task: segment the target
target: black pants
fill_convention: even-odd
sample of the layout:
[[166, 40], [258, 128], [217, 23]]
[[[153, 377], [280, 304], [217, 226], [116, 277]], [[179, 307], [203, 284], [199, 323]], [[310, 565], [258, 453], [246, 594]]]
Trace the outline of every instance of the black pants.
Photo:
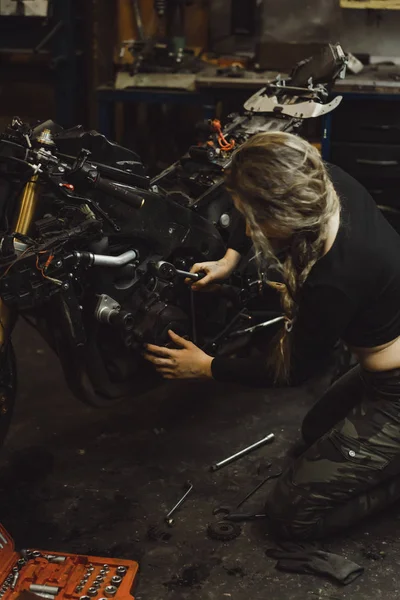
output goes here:
[[400, 498], [400, 369], [375, 373], [367, 372], [356, 366], [332, 386], [305, 417], [302, 428], [303, 437], [310, 446], [302, 456], [295, 460], [277, 482], [267, 501], [266, 509], [276, 535], [281, 538], [314, 539], [320, 538], [352, 524], [373, 513], [386, 507]]

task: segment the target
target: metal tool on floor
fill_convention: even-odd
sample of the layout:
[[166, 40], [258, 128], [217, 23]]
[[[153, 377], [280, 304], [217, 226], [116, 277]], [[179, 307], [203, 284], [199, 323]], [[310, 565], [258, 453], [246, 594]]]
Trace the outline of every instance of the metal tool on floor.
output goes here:
[[[278, 468], [267, 476], [242, 499], [234, 508], [227, 506], [219, 506], [213, 510], [213, 515], [225, 515], [223, 519], [237, 522], [253, 520], [266, 517], [264, 515], [252, 515], [248, 513], [233, 513], [233, 510], [237, 510], [242, 507], [244, 503], [248, 501], [252, 497], [269, 481], [277, 478], [282, 475], [282, 469]], [[267, 468], [272, 466], [270, 463]]]
[[267, 518], [266, 514], [239, 513], [238, 513], [230, 513], [224, 517], [224, 521], [232, 523], [239, 523], [260, 520]]
[[272, 433], [264, 438], [229, 457], [211, 466], [210, 469], [213, 473], [214, 472], [226, 466], [261, 447], [274, 441], [275, 436]]
[[275, 472], [271, 473], [246, 495], [239, 503], [236, 508], [240, 508], [243, 504], [256, 494], [268, 481], [278, 478], [282, 475], [282, 469], [278, 468]]
[[179, 508], [185, 501], [187, 497], [192, 490], [193, 488], [193, 484], [189, 481], [185, 484], [186, 490], [182, 497], [178, 502], [168, 513], [164, 518], [164, 522], [170, 527], [174, 524], [174, 520], [172, 517]]

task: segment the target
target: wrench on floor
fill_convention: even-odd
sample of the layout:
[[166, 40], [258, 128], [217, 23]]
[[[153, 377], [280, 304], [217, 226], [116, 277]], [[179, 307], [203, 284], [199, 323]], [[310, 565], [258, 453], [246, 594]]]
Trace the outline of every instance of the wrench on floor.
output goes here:
[[[254, 488], [239, 502], [235, 508], [235, 510], [240, 508], [246, 502], [269, 481], [277, 478], [281, 476], [283, 471], [280, 468], [275, 471], [271, 473]], [[213, 514], [216, 515], [228, 515], [232, 513], [232, 508], [225, 506], [221, 506], [214, 509]]]
[[193, 488], [193, 485], [189, 480], [186, 484], [186, 491], [185, 493], [179, 501], [168, 513], [165, 517], [164, 520], [167, 525], [171, 527], [174, 523], [174, 519], [172, 517], [173, 515], [183, 503]]

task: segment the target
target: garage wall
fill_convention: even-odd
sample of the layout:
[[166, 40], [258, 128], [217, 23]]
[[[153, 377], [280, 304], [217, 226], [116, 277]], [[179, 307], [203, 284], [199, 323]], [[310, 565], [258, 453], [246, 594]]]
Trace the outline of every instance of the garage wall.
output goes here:
[[[260, 34], [263, 39], [270, 42], [341, 42], [344, 48], [349, 51], [382, 56], [400, 56], [400, 11], [349, 10], [340, 8], [338, 0], [263, 0]], [[220, 38], [229, 32], [229, 2], [225, 0], [213, 0], [211, 28], [213, 38]], [[233, 51], [235, 44], [233, 38], [219, 41], [216, 49], [224, 51]], [[251, 40], [236, 38], [236, 47], [248, 48], [252, 46]]]
[[400, 11], [384, 11], [352, 10], [340, 9], [338, 0], [308, 0], [302, 3], [295, 0], [264, 0], [262, 37], [269, 41], [294, 41], [301, 42], [340, 41], [345, 48], [355, 52], [365, 52], [380, 56], [400, 55]]

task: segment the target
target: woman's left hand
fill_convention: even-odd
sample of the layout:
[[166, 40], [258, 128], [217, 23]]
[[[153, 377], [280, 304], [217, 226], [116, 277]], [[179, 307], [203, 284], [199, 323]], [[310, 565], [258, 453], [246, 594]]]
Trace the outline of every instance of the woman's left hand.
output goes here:
[[180, 349], [172, 349], [149, 344], [146, 345], [147, 352], [144, 354], [144, 358], [154, 364], [157, 371], [166, 379], [212, 378], [211, 365], [213, 358], [205, 353], [194, 344], [179, 336], [170, 330], [169, 335], [174, 344], [181, 347]]

